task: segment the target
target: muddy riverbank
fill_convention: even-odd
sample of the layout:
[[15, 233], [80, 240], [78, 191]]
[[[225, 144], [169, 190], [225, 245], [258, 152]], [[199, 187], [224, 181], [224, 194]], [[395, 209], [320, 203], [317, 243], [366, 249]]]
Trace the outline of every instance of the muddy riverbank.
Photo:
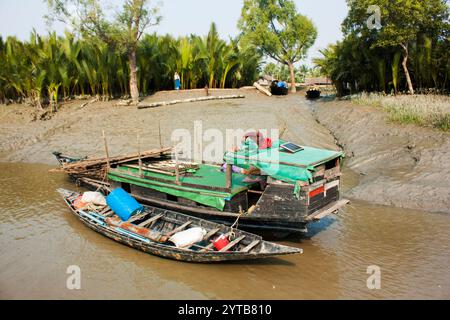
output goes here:
[[[118, 101], [97, 102], [81, 107], [87, 101], [74, 101], [65, 103], [56, 114], [37, 115], [32, 108], [21, 105], [0, 105], [0, 161], [50, 164], [57, 165], [51, 152], [58, 151], [74, 155], [104, 155], [104, 150], [101, 130], [106, 130], [110, 153], [116, 155], [137, 150], [136, 136], [139, 130], [142, 149], [159, 148], [159, 133], [161, 130], [161, 143], [165, 146], [173, 145], [171, 136], [175, 129], [185, 129], [194, 136], [194, 121], [201, 121], [202, 130], [217, 129], [225, 135], [226, 129], [279, 129], [284, 139], [311, 146], [332, 149], [343, 148], [347, 154], [346, 165], [355, 173], [360, 183], [344, 195], [355, 199], [359, 199], [378, 204], [437, 212], [450, 212], [450, 133], [410, 125], [406, 126], [387, 123], [384, 112], [373, 107], [357, 106], [345, 101], [311, 102], [306, 100], [301, 92], [295, 95], [268, 97], [253, 89], [213, 90], [212, 95], [244, 94], [246, 99], [196, 102], [139, 110], [133, 106], [117, 106]], [[190, 91], [165, 91], [146, 98], [144, 102], [151, 102], [190, 98], [205, 95], [203, 90]]]
[[[57, 164], [50, 152], [57, 151], [78, 155], [104, 155], [102, 129], [106, 131], [111, 155], [137, 151], [136, 135], [139, 130], [141, 139], [141, 148], [148, 149], [159, 147], [159, 126], [161, 130], [162, 145], [171, 146], [171, 134], [176, 129], [186, 129], [193, 135], [194, 121], [202, 121], [203, 131], [213, 128], [225, 133], [227, 129], [280, 129], [283, 133], [283, 137], [304, 144], [319, 147], [337, 149], [333, 138], [325, 128], [315, 122], [311, 113], [299, 106], [299, 95], [269, 98], [255, 90], [243, 89], [239, 90], [213, 90], [211, 95], [244, 94], [246, 99], [197, 102], [139, 110], [133, 106], [116, 106], [118, 101], [96, 102], [80, 108], [85, 101], [75, 101], [63, 105], [58, 112], [46, 120], [34, 120], [33, 108], [19, 105], [0, 106], [0, 161]], [[159, 92], [144, 101], [151, 102], [190, 98], [205, 95], [204, 90], [196, 91], [177, 92], [173, 91]]]
[[311, 106], [319, 123], [327, 127], [347, 154], [346, 166], [360, 175], [360, 183], [349, 191], [348, 196], [379, 204], [437, 212], [450, 213], [450, 134], [434, 129], [418, 127], [414, 125], [401, 125], [387, 122], [386, 113], [379, 109], [373, 107], [356, 105], [347, 101], [312, 102]]

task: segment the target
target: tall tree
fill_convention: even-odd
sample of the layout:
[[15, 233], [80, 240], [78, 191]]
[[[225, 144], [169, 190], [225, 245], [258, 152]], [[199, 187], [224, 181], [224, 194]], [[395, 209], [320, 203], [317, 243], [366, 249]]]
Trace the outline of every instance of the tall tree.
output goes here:
[[124, 0], [122, 6], [121, 11], [113, 12], [104, 1], [96, 0], [47, 0], [48, 6], [51, 14], [47, 16], [49, 21], [56, 19], [70, 24], [74, 30], [78, 31], [83, 36], [94, 41], [100, 40], [104, 42], [109, 46], [124, 53], [128, 56], [129, 68], [129, 82], [131, 98], [136, 105], [139, 101], [139, 95], [137, 73], [136, 53], [139, 41], [145, 30], [150, 26], [158, 24], [161, 18], [158, 14], [158, 7], [150, 7], [149, 0]]
[[[402, 50], [403, 56], [402, 65], [410, 94], [414, 94], [414, 89], [408, 66], [408, 61], [410, 53], [410, 45], [412, 41], [416, 39], [417, 35], [422, 32], [437, 34], [448, 22], [448, 6], [445, 0], [398, 0], [394, 1], [388, 0], [347, 0], [349, 7], [349, 13], [343, 24], [343, 30], [345, 35], [353, 34], [371, 41], [371, 47], [376, 48], [397, 47]], [[371, 28], [367, 22], [369, 17], [367, 11], [369, 7], [374, 5], [380, 8], [381, 28]]]
[[304, 58], [308, 49], [312, 46], [317, 36], [317, 31], [311, 20], [305, 16], [298, 13], [294, 1], [290, 0], [244, 0], [241, 16], [238, 25], [242, 32], [242, 36], [244, 40], [248, 41], [257, 47], [267, 56], [289, 67], [291, 86], [291, 92], [296, 92], [295, 81], [295, 73], [294, 64]]

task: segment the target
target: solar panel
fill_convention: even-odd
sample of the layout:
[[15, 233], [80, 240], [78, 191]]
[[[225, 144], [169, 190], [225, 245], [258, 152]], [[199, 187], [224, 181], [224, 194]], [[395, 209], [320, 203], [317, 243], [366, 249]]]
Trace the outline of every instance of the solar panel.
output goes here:
[[288, 142], [281, 145], [280, 144], [280, 148], [281, 148], [288, 151], [288, 152], [295, 153], [304, 149], [304, 148], [298, 145], [291, 142]]

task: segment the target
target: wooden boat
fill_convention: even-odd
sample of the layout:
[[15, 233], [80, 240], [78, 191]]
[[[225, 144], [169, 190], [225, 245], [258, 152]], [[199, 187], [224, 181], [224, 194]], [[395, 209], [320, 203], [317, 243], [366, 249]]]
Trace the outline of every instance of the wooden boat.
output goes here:
[[[276, 141], [270, 150], [259, 150], [259, 158], [265, 163], [257, 163], [240, 153], [226, 155], [226, 172], [221, 172], [221, 166], [203, 163], [191, 165], [196, 166], [195, 172], [190, 172], [188, 162], [186, 172], [179, 163], [178, 174], [174, 171], [172, 159], [163, 157], [149, 158], [141, 162], [141, 169], [138, 161], [112, 164], [105, 174], [95, 174], [89, 177], [89, 172], [80, 172], [75, 174], [66, 166], [62, 166], [62, 171], [69, 173], [78, 183], [94, 190], [101, 188], [107, 193], [109, 189], [121, 187], [142, 203], [161, 208], [176, 211], [230, 226], [239, 217], [239, 229], [249, 229], [260, 234], [269, 232], [276, 236], [282, 236], [294, 232], [305, 232], [307, 224], [331, 214], [335, 213], [349, 201], [339, 199], [341, 152], [304, 147], [302, 151], [293, 155], [281, 151]], [[275, 174], [251, 175], [232, 172], [232, 163], [239, 166], [242, 162], [265, 165], [272, 160], [267, 155], [277, 155], [281, 159], [276, 163], [279, 167], [295, 174], [301, 173], [308, 176], [302, 185], [283, 181]], [[70, 157], [58, 154], [58, 161], [73, 163]]]
[[[91, 229], [118, 242], [153, 255], [181, 261], [206, 263], [215, 262], [258, 259], [284, 255], [302, 253], [301, 249], [265, 241], [259, 236], [212, 222], [171, 211], [149, 206], [145, 206], [143, 211], [131, 217], [126, 224], [128, 228], [122, 227], [123, 224], [110, 223], [119, 219], [109, 207], [89, 207], [85, 209], [76, 209], [74, 205], [75, 201], [81, 194], [64, 189], [57, 189], [75, 216]], [[202, 240], [187, 247], [179, 248], [169, 241], [167, 238], [189, 227], [199, 227], [205, 229], [206, 233]], [[214, 247], [212, 239], [224, 234], [231, 241], [218, 252]]]
[[288, 89], [287, 85], [281, 86], [279, 86], [279, 81], [277, 80], [273, 80], [270, 86], [271, 93], [274, 95], [287, 95], [288, 93]]
[[306, 91], [306, 97], [309, 99], [316, 99], [320, 97], [321, 93], [322, 92], [318, 89], [310, 89]]

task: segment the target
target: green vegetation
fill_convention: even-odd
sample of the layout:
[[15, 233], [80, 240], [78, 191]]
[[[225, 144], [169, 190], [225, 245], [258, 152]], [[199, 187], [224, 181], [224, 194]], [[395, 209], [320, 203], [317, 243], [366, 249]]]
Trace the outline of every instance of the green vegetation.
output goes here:
[[[446, 0], [360, 0], [356, 1], [348, 0], [349, 12], [342, 26], [344, 37], [343, 41], [333, 44], [321, 51], [323, 57], [313, 60], [321, 71], [332, 79], [339, 95], [343, 95], [365, 91], [370, 92], [399, 92], [422, 93], [431, 91], [437, 93], [448, 92], [450, 85], [449, 79], [450, 71], [450, 40], [449, 8]], [[370, 16], [367, 12], [370, 5], [379, 5], [381, 16], [381, 28], [369, 28], [367, 22]]]
[[290, 0], [244, 0], [244, 3], [241, 16], [239, 23], [239, 27], [242, 31], [243, 41], [247, 42], [259, 48], [264, 55], [289, 68], [291, 87], [291, 91], [295, 93], [295, 75], [294, 64], [304, 58], [308, 49], [312, 46], [317, 36], [317, 31], [312, 21], [305, 16], [298, 13], [294, 1]]
[[[264, 67], [262, 71], [264, 75], [270, 75], [274, 77], [279, 80], [286, 80], [290, 78], [290, 71], [287, 65], [281, 64], [276, 64], [272, 62], [268, 62]], [[300, 83], [305, 82], [305, 77], [320, 77], [321, 75], [318, 68], [311, 68], [305, 65], [301, 65], [301, 66], [294, 68], [295, 79], [296, 83]]]
[[450, 130], [450, 97], [446, 96], [430, 95], [398, 95], [396, 96], [373, 93], [370, 94], [365, 93], [352, 96], [352, 102], [363, 105], [368, 105], [382, 108], [387, 112], [389, 121], [405, 124], [414, 124], [426, 127], [433, 127], [445, 131]]
[[[120, 11], [112, 13], [108, 12], [108, 4], [98, 0], [47, 0], [50, 13], [47, 17], [50, 22], [56, 19], [67, 23], [77, 32], [81, 34], [83, 38], [96, 42], [100, 41], [107, 45], [114, 48], [119, 53], [125, 54], [128, 58], [130, 94], [132, 99], [136, 105], [139, 101], [139, 92], [137, 82], [137, 72], [136, 53], [139, 41], [147, 27], [158, 24], [161, 17], [157, 15], [158, 11], [158, 7], [149, 7], [149, 0], [129, 0], [124, 2]], [[52, 92], [57, 97], [57, 88], [54, 88]]]
[[[98, 95], [108, 98], [130, 95], [130, 68], [128, 54], [115, 46], [111, 46], [102, 41], [93, 42], [91, 38], [79, 38], [69, 33], [62, 37], [57, 37], [55, 32], [44, 37], [32, 32], [29, 41], [23, 42], [9, 36], [4, 42], [0, 36], [0, 102], [9, 99], [21, 101], [27, 100], [40, 108], [45, 101], [57, 103], [57, 99], [64, 99], [78, 95]], [[210, 32], [204, 37], [194, 35], [177, 39], [167, 35], [146, 34], [138, 42], [136, 52], [137, 85], [141, 94], [146, 95], [158, 90], [173, 88], [173, 73], [177, 71], [182, 79], [182, 88], [201, 88], [207, 85], [212, 88], [238, 87], [247, 84], [251, 84], [258, 77], [261, 57], [254, 48], [242, 45], [236, 38], [227, 42], [219, 38], [215, 25], [212, 24]]]

